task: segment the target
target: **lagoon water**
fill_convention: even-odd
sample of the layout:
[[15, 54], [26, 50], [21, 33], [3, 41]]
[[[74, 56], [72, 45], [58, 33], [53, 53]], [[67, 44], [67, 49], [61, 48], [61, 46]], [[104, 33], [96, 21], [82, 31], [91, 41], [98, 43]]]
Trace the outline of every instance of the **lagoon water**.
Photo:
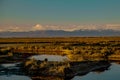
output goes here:
[[69, 60], [67, 57], [67, 56], [54, 55], [33, 55], [35, 56], [31, 56], [30, 59], [34, 58], [34, 59], [38, 60], [42, 60], [42, 61], [46, 59], [48, 59], [48, 61], [60, 61]]
[[[115, 63], [111, 63], [111, 65], [108, 70], [106, 70], [102, 72], [91, 72], [85, 75], [80, 76], [76, 76], [70, 80], [119, 80], [120, 78], [120, 65], [119, 65]], [[30, 77], [22, 75], [19, 75], [15, 74], [17, 75], [13, 74], [6, 74], [2, 75], [1, 73], [0, 78], [0, 80], [32, 80]]]
[[6, 75], [2, 75], [1, 77], [0, 75], [0, 80], [33, 80], [29, 77], [20, 75], [8, 75], [10, 76]]
[[[120, 64], [118, 64], [114, 62], [110, 63], [111, 65], [108, 67], [106, 68], [108, 69], [98, 70], [91, 71], [84, 75], [78, 75], [74, 76], [71, 80], [120, 80]], [[22, 70], [19, 70], [19, 66], [18, 68], [15, 67], [17, 67], [16, 65], [20, 63], [15, 63], [11, 64], [13, 63], [9, 63], [7, 64], [0, 64], [0, 80], [32, 80], [31, 78], [26, 75], [23, 74], [25, 73], [20, 71]], [[48, 60], [49, 61], [62, 61], [67, 60], [69, 59], [65, 56], [51, 55], [35, 55], [28, 58], [33, 58], [37, 60], [44, 60], [46, 57]], [[63, 78], [62, 80], [64, 80]], [[8, 70], [10, 71], [7, 71]], [[13, 71], [14, 70], [16, 71]], [[17, 71], [19, 72], [16, 72]]]
[[107, 70], [103, 72], [91, 72], [86, 75], [82, 76], [76, 76], [71, 80], [120, 80], [120, 65], [119, 65], [115, 63], [111, 63], [111, 65], [109, 69], [110, 70]]

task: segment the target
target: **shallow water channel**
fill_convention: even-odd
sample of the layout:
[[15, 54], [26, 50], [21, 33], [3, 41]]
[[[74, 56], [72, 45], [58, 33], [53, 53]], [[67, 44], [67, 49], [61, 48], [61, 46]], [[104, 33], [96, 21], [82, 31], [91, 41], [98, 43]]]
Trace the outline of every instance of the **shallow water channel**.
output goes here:
[[[97, 62], [91, 61], [93, 62], [76, 62], [70, 63], [70, 70], [72, 71], [65, 72], [65, 75], [69, 75], [69, 74], [73, 76], [70, 77], [66, 76], [58, 77], [54, 76], [54, 79], [52, 78], [54, 80], [119, 80], [120, 78], [119, 73], [120, 75], [120, 64], [119, 66], [120, 61], [112, 61], [114, 62], [108, 61], [103, 61]], [[34, 80], [36, 79], [32, 78], [34, 76], [26, 75], [26, 73], [21, 68], [21, 63], [17, 62], [18, 63], [4, 63], [0, 64], [0, 80]], [[48, 61], [48, 62], [50, 61], [57, 62], [58, 61], [62, 62], [68, 60], [69, 62], [69, 60], [66, 56], [50, 55], [35, 55], [28, 58], [30, 59], [35, 58], [33, 59], [44, 61], [47, 57]], [[50, 75], [46, 80], [50, 80]], [[46, 77], [48, 76], [44, 76], [40, 75], [41, 77]], [[43, 79], [45, 80], [44, 78]]]

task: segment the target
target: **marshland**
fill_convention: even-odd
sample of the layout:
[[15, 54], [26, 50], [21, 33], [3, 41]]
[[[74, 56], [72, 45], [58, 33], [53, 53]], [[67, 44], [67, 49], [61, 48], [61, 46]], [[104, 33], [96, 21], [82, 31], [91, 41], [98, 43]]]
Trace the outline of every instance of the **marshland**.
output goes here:
[[0, 38], [0, 78], [6, 78], [4, 75], [8, 76], [6, 77], [8, 78], [13, 76], [14, 77], [19, 78], [17, 77], [22, 77], [23, 79], [34, 80], [53, 80], [51, 79], [58, 80], [76, 80], [80, 75], [81, 80], [83, 79], [84, 80], [84, 76], [87, 79], [86, 74], [92, 75], [89, 73], [94, 72], [101, 72], [105, 73], [111, 66], [116, 67], [114, 66], [120, 67], [119, 65], [120, 61], [120, 37], [54, 37], [48, 38]]

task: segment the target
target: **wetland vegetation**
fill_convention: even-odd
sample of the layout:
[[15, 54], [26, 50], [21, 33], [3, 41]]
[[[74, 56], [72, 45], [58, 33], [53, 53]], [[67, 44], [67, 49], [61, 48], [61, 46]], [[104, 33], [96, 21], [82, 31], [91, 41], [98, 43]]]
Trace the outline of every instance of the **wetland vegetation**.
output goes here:
[[61, 37], [55, 38], [56, 37], [52, 38], [0, 38], [0, 76], [3, 75], [17, 75], [28, 76], [31, 78], [27, 80], [67, 80], [74, 79], [75, 76], [81, 76], [89, 73], [90, 72], [102, 72], [106, 70], [111, 66], [111, 62], [114, 62], [119, 63], [120, 61], [120, 37], [65, 37]]

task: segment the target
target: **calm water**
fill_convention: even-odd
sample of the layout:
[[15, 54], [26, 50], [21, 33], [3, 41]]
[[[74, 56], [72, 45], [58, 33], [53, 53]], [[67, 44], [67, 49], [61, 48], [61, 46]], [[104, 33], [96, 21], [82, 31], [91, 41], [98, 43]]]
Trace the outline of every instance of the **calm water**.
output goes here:
[[17, 75], [2, 75], [1, 77], [0, 75], [0, 80], [33, 80], [31, 78], [27, 76]]
[[[70, 80], [119, 80], [120, 78], [120, 65], [116, 64], [117, 63], [112, 63], [112, 64], [109, 69], [110, 70], [107, 70], [103, 72], [91, 72], [85, 75], [81, 76], [76, 76]], [[30, 77], [22, 75], [12, 74], [14, 73], [10, 74], [10, 71], [8, 75], [8, 72], [6, 75], [5, 73], [0, 75], [0, 80], [32, 80]], [[0, 71], [0, 73], [3, 73], [3, 71]], [[7, 63], [6, 65], [8, 65]]]
[[115, 63], [110, 63], [112, 64], [109, 69], [110, 70], [107, 70], [103, 72], [91, 72], [86, 75], [82, 76], [76, 76], [71, 80], [120, 80], [120, 65], [119, 65]]
[[48, 61], [60, 61], [69, 60], [67, 57], [67, 56], [54, 55], [35, 55], [29, 58], [32, 59], [33, 58], [37, 60], [42, 60], [42, 61], [46, 59], [47, 57]]
[[[93, 68], [88, 69], [91, 71], [89, 71], [85, 74], [81, 75], [77, 75], [72, 78], [71, 80], [119, 80], [120, 78], [120, 65], [114, 62], [111, 63], [99, 63], [99, 65], [92, 65]], [[5, 64], [0, 64], [0, 80], [32, 80], [31, 78], [24, 74], [24, 72], [21, 72], [20, 68], [19, 63], [3, 63]], [[65, 56], [49, 55], [36, 55], [29, 58], [35, 58], [37, 60], [44, 60], [46, 57], [48, 60], [49, 61], [64, 61], [65, 59], [69, 59]], [[85, 66], [89, 65], [89, 64], [85, 62], [81, 64], [78, 65], [84, 65], [82, 66], [86, 65]], [[61, 78], [59, 79], [57, 79], [57, 80], [65, 80]], [[86, 68], [82, 71], [84, 71], [88, 68]], [[105, 66], [108, 65], [110, 66], [106, 66], [108, 67]], [[98, 66], [100, 65], [101, 67]], [[108, 64], [112, 64], [110, 65]], [[104, 65], [105, 67], [103, 67]], [[75, 68], [77, 68], [76, 66]], [[81, 68], [80, 70], [82, 70]], [[56, 79], [54, 79], [55, 80], [56, 80]]]

